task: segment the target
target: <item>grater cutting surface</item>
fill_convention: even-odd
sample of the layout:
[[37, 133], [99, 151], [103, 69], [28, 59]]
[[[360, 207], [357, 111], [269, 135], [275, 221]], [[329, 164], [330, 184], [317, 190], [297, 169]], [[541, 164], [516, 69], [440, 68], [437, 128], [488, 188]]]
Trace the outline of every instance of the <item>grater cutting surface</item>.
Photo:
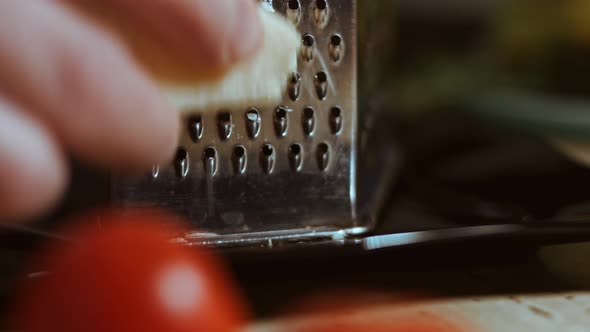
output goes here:
[[[302, 37], [302, 47], [298, 57], [298, 73], [291, 74], [283, 102], [274, 108], [259, 108], [254, 105], [250, 108], [235, 110], [195, 110], [186, 115], [178, 153], [174, 164], [154, 166], [153, 174], [137, 179], [113, 179], [111, 190], [113, 200], [125, 206], [161, 207], [171, 209], [187, 217], [198, 232], [200, 239], [230, 237], [242, 239], [273, 233], [283, 236], [302, 234], [318, 235], [344, 231], [362, 231], [366, 225], [360, 224], [356, 215], [356, 177], [355, 162], [357, 127], [356, 1], [286, 0], [263, 1], [271, 4], [277, 13], [284, 15], [294, 22]], [[252, 81], [265, 78], [252, 76]]]

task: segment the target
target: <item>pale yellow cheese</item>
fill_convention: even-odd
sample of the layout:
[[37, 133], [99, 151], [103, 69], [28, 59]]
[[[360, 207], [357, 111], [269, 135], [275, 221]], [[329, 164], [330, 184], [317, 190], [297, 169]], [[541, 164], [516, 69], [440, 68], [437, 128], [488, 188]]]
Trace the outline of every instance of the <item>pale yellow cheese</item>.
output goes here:
[[[93, 0], [67, 0], [71, 7], [117, 35], [127, 46], [137, 61], [156, 82], [173, 105], [180, 111], [216, 111], [220, 109], [242, 109], [255, 105], [261, 107], [274, 106], [281, 101], [290, 75], [297, 67], [297, 55], [300, 44], [300, 36], [293, 24], [285, 18], [261, 6], [258, 11], [263, 25], [263, 42], [256, 54], [231, 68], [220, 71], [205, 63], [197, 65], [183, 54], [175, 54], [145, 29], [145, 25], [110, 6], [105, 2]], [[188, 43], [192, 36], [186, 36]]]
[[263, 44], [259, 52], [252, 58], [234, 67], [219, 77], [193, 83], [180, 83], [162, 82], [161, 87], [168, 98], [179, 110], [186, 111], [200, 110], [205, 111], [214, 111], [220, 109], [241, 109], [256, 105], [260, 107], [273, 106], [280, 102], [287, 85], [289, 74], [297, 70], [297, 53], [300, 43], [300, 37], [294, 26], [284, 18], [261, 8], [259, 12], [262, 20], [264, 33]]

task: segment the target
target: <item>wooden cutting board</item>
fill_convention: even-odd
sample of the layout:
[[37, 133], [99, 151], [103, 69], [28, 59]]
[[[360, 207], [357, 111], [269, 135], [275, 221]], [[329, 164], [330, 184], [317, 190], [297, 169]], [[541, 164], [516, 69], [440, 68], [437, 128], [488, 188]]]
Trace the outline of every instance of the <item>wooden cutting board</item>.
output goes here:
[[251, 327], [248, 331], [254, 332], [287, 331], [305, 331], [319, 324], [331, 324], [335, 322], [351, 322], [370, 325], [379, 322], [387, 323], [394, 321], [399, 317], [413, 317], [413, 319], [426, 321], [440, 319], [444, 321], [439, 328], [431, 331], [517, 332], [527, 331], [542, 332], [575, 332], [590, 331], [590, 292], [580, 293], [550, 294], [544, 295], [515, 295], [484, 298], [440, 299], [409, 304], [401, 306], [395, 303], [361, 307], [340, 313], [328, 314], [324, 316], [313, 316], [263, 322]]

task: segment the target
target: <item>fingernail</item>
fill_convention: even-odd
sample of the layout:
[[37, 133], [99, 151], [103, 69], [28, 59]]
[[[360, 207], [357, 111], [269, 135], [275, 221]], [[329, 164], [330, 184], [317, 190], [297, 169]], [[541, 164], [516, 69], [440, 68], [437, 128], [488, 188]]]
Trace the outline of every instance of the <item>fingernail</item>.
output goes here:
[[232, 29], [233, 27], [232, 35], [230, 39], [232, 43], [231, 47], [233, 58], [232, 60], [237, 61], [250, 56], [256, 52], [261, 45], [263, 37], [263, 30], [262, 23], [260, 18], [258, 5], [256, 1], [248, 0], [236, 0], [232, 1], [235, 20], [234, 19]]

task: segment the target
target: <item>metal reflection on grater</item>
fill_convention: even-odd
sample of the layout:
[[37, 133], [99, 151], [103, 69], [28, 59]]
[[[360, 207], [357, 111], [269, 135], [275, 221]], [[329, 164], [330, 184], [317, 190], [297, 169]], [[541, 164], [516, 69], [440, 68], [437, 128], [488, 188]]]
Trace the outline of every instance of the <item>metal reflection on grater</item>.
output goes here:
[[341, 131], [343, 123], [342, 111], [340, 107], [336, 106], [335, 106], [331, 108], [330, 113], [330, 120], [329, 118], [330, 126], [331, 130], [333, 134], [339, 134]]
[[301, 76], [299, 73], [295, 72], [296, 73], [292, 73], [289, 77], [288, 88], [288, 94], [292, 101], [296, 101], [299, 99], [301, 87]]
[[220, 138], [223, 140], [228, 140], [231, 135], [233, 130], [232, 117], [231, 113], [228, 111], [223, 111], [218, 114], [217, 122], [218, 120], [218, 127]]
[[303, 109], [302, 116], [302, 125], [305, 135], [309, 136], [313, 135], [313, 134], [315, 127], [315, 113], [313, 108], [309, 106]]
[[[190, 219], [191, 235], [186, 237], [186, 241], [197, 244], [244, 246], [263, 239], [285, 236], [295, 239], [312, 234], [338, 234], [361, 231], [370, 224], [357, 216], [356, 151], [357, 112], [356, 51], [356, 0], [333, 0], [328, 2], [312, 0], [265, 0], [265, 4], [272, 4], [276, 13], [289, 17], [292, 22], [296, 22], [302, 45], [308, 47], [308, 51], [296, 50], [297, 69], [284, 74], [285, 86], [283, 100], [275, 105], [257, 105], [236, 109], [199, 109], [186, 118], [174, 164], [160, 166], [157, 171], [157, 182], [154, 174], [144, 177], [142, 181], [114, 178], [112, 184], [112, 196], [116, 202], [168, 208]], [[243, 217], [243, 224], [237, 225], [223, 222], [224, 215], [237, 213]], [[265, 77], [252, 77], [254, 81]]]
[[232, 156], [232, 160], [235, 174], [240, 175], [245, 173], [247, 165], [247, 155], [245, 147], [241, 145], [238, 145], [234, 147]]
[[218, 156], [217, 152], [215, 148], [210, 146], [205, 149], [203, 158], [205, 173], [208, 176], [213, 176], [217, 174], [218, 166]]
[[326, 73], [322, 71], [321, 71], [316, 74], [315, 79], [315, 86], [316, 92], [318, 99], [323, 100], [325, 100], [327, 96], [328, 88], [328, 77]]
[[329, 51], [330, 57], [331, 58], [333, 62], [338, 62], [342, 59], [344, 52], [344, 44], [341, 36], [337, 34], [334, 34], [330, 39], [329, 47]]
[[330, 17], [330, 8], [329, 8], [327, 0], [316, 0], [315, 3], [314, 14], [314, 18], [315, 22], [318, 27], [323, 28], [327, 25]]
[[176, 172], [179, 177], [184, 178], [188, 175], [189, 169], [189, 160], [188, 153], [185, 149], [181, 148], [180, 147], [177, 151], [175, 158], [175, 166]]
[[153, 180], [157, 179], [160, 173], [160, 166], [158, 165], [153, 165], [152, 168], [151, 176]]
[[301, 15], [301, 6], [299, 0], [288, 0], [288, 3], [286, 13], [287, 18], [295, 25], [298, 25], [300, 21]]
[[288, 114], [289, 110], [284, 106], [279, 106], [275, 111], [274, 120], [275, 128], [277, 136], [281, 137], [285, 137], [287, 135], [288, 131]]
[[204, 128], [202, 116], [201, 114], [195, 114], [189, 118], [188, 123], [189, 128], [188, 128], [191, 139], [196, 143], [203, 137], [203, 132]]
[[260, 112], [254, 107], [247, 111], [246, 116], [246, 129], [248, 133], [248, 136], [252, 139], [256, 139], [258, 136], [260, 132], [261, 128], [261, 117]]
[[317, 160], [320, 171], [324, 171], [328, 168], [330, 160], [330, 151], [329, 146], [325, 143], [320, 143], [317, 148], [316, 155]]
[[314, 57], [315, 47], [315, 39], [311, 34], [307, 33], [307, 34], [303, 35], [302, 40], [301, 55], [304, 60], [308, 62], [312, 61]]
[[289, 148], [289, 158], [290, 164], [292, 169], [297, 172], [301, 171], [303, 163], [303, 153], [301, 145], [294, 143]]
[[273, 171], [275, 166], [275, 150], [273, 146], [269, 144], [264, 144], [261, 150], [260, 159], [261, 166], [264, 172], [270, 175]]

